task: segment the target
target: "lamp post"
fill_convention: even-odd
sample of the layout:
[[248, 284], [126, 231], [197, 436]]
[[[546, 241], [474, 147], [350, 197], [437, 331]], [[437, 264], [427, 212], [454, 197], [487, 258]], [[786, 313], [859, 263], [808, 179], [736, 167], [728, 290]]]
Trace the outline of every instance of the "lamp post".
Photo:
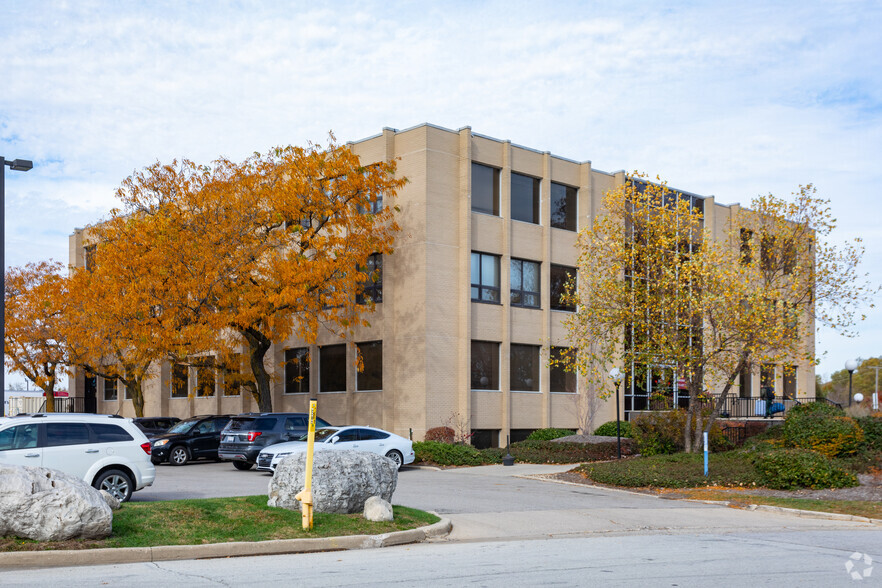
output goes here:
[[0, 301], [0, 341], [3, 345], [0, 357], [0, 417], [5, 416], [5, 297], [5, 167], [7, 166], [16, 171], [27, 171], [33, 168], [33, 161], [20, 159], [8, 160], [0, 155], [0, 267]]
[[621, 459], [621, 444], [620, 421], [620, 409], [619, 388], [624, 376], [622, 372], [616, 367], [615, 367], [610, 371], [609, 376], [614, 381], [616, 396], [616, 420], [617, 442], [618, 459]]
[[849, 374], [849, 378], [848, 405], [851, 406], [852, 404], [852, 378], [853, 372], [858, 369], [858, 365], [856, 361], [852, 359], [846, 361], [845, 368]]

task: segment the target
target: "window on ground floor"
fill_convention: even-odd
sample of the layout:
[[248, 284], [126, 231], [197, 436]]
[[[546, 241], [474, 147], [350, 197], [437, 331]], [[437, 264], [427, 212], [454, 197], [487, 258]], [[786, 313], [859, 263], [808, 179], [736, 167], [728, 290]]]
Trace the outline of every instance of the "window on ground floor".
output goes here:
[[215, 395], [216, 389], [216, 379], [215, 360], [213, 356], [206, 356], [197, 359], [197, 367], [196, 371], [197, 383], [197, 388], [196, 392], [198, 397], [210, 397]]
[[471, 388], [475, 390], [500, 390], [499, 381], [499, 342], [471, 341]]
[[285, 378], [284, 393], [289, 394], [308, 393], [310, 389], [309, 374], [309, 355], [308, 348], [296, 348], [286, 349], [284, 362], [285, 370]]
[[333, 345], [319, 347], [319, 360], [320, 366], [319, 381], [319, 392], [341, 392], [346, 390], [346, 349], [345, 344]]
[[172, 398], [187, 398], [188, 394], [188, 376], [189, 374], [188, 365], [175, 363], [172, 368], [171, 395]]
[[770, 388], [774, 393], [775, 389], [775, 364], [762, 364], [761, 367], [760, 380], [760, 384], [763, 392]]
[[551, 363], [550, 370], [550, 392], [565, 393], [576, 393], [576, 376], [575, 372], [567, 368], [565, 362], [570, 359], [575, 350], [570, 347], [566, 347], [552, 346], [550, 352]]
[[118, 398], [118, 385], [116, 378], [104, 378], [104, 401], [116, 401]]
[[515, 391], [539, 391], [539, 384], [540, 346], [516, 344], [510, 344], [510, 390]]
[[500, 431], [497, 429], [471, 429], [471, 445], [478, 449], [483, 449], [499, 447], [499, 437]]
[[741, 372], [739, 378], [739, 396], [742, 398], [750, 398], [752, 393], [752, 369], [750, 365], [747, 365]]
[[360, 391], [383, 390], [383, 364], [382, 341], [365, 342], [357, 344], [363, 370], [357, 373], [357, 384], [356, 389]]
[[793, 400], [796, 398], [797, 390], [797, 366], [791, 365], [786, 365], [783, 370], [783, 397], [786, 399]]

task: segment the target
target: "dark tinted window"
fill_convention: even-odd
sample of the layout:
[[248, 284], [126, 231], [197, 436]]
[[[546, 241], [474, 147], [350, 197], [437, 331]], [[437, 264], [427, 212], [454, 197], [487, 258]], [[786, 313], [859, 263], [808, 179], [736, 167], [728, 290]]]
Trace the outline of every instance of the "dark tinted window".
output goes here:
[[338, 436], [338, 442], [349, 442], [358, 440], [358, 429], [351, 429], [341, 432]]
[[346, 350], [345, 345], [332, 345], [320, 347], [320, 392], [338, 392], [346, 390]]
[[572, 231], [576, 231], [576, 223], [577, 189], [557, 183], [551, 183], [551, 226], [557, 228], [564, 229]]
[[499, 170], [491, 167], [475, 163], [472, 163], [472, 211], [481, 212], [498, 216], [499, 214]]
[[472, 341], [471, 346], [471, 388], [477, 390], [499, 390], [499, 343], [494, 342]]
[[376, 342], [358, 343], [357, 346], [362, 360], [363, 370], [357, 374], [357, 390], [383, 390], [383, 372], [382, 341], [374, 341]]
[[250, 428], [251, 430], [260, 431], [269, 431], [274, 429], [277, 423], [278, 418], [272, 417], [265, 417], [263, 418], [258, 418], [254, 420]]
[[384, 432], [367, 429], [359, 429], [359, 440], [379, 440], [388, 438], [389, 434]]
[[132, 436], [120, 426], [111, 424], [94, 424], [90, 424], [94, 437], [94, 441], [100, 443], [105, 443], [125, 441], [129, 441], [134, 440]]
[[539, 359], [540, 346], [511, 344], [510, 349], [510, 389], [517, 391], [539, 391]]
[[511, 219], [537, 224], [539, 223], [540, 184], [538, 179], [515, 173], [511, 173]]
[[569, 301], [563, 301], [562, 298], [566, 292], [566, 288], [567, 284], [572, 277], [576, 276], [576, 268], [556, 265], [551, 265], [550, 274], [551, 308], [555, 310], [575, 311], [575, 305]]
[[90, 443], [90, 438], [89, 430], [86, 423], [46, 423], [47, 447]]
[[284, 370], [285, 376], [285, 394], [304, 393], [308, 393], [310, 384], [308, 348], [285, 349], [285, 366]]
[[296, 416], [294, 417], [290, 417], [286, 419], [285, 429], [288, 431], [297, 430], [301, 430], [308, 427], [308, 418], [305, 416]]
[[231, 419], [229, 426], [229, 430], [251, 430], [251, 424], [256, 420], [252, 417], [236, 417]]
[[37, 447], [38, 439], [38, 424], [28, 424], [8, 428], [0, 432], [0, 451], [15, 449], [24, 449]]

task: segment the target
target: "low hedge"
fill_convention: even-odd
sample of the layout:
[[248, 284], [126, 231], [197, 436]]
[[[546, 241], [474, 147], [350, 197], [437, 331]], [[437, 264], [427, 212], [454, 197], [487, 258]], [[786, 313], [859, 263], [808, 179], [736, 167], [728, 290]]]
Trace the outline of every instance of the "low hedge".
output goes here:
[[[609, 421], [596, 428], [593, 434], [599, 436], [617, 436], [617, 432], [616, 421]], [[627, 421], [620, 421], [620, 433], [622, 437], [632, 437], [631, 430], [631, 423]]]
[[[640, 415], [632, 422], [631, 434], [637, 443], [637, 447], [641, 455], [647, 456], [665, 454], [673, 454], [684, 450], [684, 433], [688, 412], [682, 408], [677, 410], [651, 412]], [[711, 451], [720, 452], [732, 449], [732, 445], [725, 437], [718, 422], [714, 422], [709, 433], [709, 443]]]
[[413, 442], [415, 454], [415, 461], [449, 466], [458, 465], [474, 466], [500, 462], [501, 458], [496, 458], [469, 445], [461, 444], [452, 444], [435, 441]]
[[863, 447], [872, 451], [882, 451], [882, 417], [870, 416], [855, 419], [864, 433]]
[[569, 429], [551, 428], [545, 428], [533, 431], [527, 438], [527, 441], [548, 441], [559, 438], [574, 435], [575, 431]]
[[762, 485], [774, 489], [789, 490], [801, 488], [840, 488], [858, 486], [858, 480], [853, 474], [844, 470], [823, 454], [809, 449], [777, 449], [752, 453], [752, 460], [757, 470]]
[[592, 480], [599, 483], [629, 487], [648, 487], [683, 488], [712, 485], [727, 486], [754, 486], [759, 484], [759, 476], [752, 462], [740, 450], [709, 455], [709, 477], [704, 477], [703, 454], [692, 454], [680, 453], [672, 455], [659, 455], [599, 463], [584, 464], [576, 469]]

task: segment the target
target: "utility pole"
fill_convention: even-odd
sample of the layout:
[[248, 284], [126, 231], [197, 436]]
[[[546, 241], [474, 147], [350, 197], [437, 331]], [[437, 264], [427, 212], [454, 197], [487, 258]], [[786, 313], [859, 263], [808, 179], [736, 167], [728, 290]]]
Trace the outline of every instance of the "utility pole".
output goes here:
[[874, 393], [872, 399], [872, 408], [875, 413], [879, 408], [879, 370], [882, 369], [882, 366], [865, 366], [871, 369], [875, 369], [875, 384]]

